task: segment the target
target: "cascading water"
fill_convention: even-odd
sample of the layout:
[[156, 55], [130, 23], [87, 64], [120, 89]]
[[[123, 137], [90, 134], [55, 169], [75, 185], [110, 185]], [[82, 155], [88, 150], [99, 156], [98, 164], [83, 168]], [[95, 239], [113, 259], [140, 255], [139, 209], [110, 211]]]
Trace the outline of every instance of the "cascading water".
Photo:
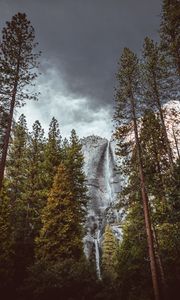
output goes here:
[[85, 164], [84, 169], [88, 180], [87, 183], [89, 195], [88, 210], [86, 226], [87, 230], [87, 234], [84, 238], [84, 250], [87, 257], [95, 260], [97, 273], [98, 278], [102, 278], [101, 277], [100, 250], [102, 245], [104, 228], [105, 228], [106, 224], [114, 224], [116, 221], [116, 213], [114, 207], [114, 202], [117, 198], [117, 194], [120, 190], [120, 179], [115, 167], [116, 163], [114, 153], [113, 143], [105, 139], [98, 137], [91, 136], [82, 140], [83, 148], [82, 148], [85, 159]]
[[95, 251], [96, 267], [97, 275], [100, 280], [101, 278], [101, 274], [100, 265], [100, 261], [99, 246], [99, 242], [100, 232], [98, 229], [96, 237], [94, 240], [95, 247]]
[[[107, 205], [107, 207], [110, 206], [113, 201], [114, 197], [113, 196], [113, 190], [111, 182], [112, 173], [113, 165], [113, 159], [110, 142], [108, 140], [104, 154], [103, 158], [104, 157], [103, 161], [104, 163], [103, 172], [103, 176], [106, 193]], [[101, 279], [100, 260], [99, 250], [100, 232], [100, 228], [99, 228], [96, 233], [96, 238], [94, 238], [95, 251], [96, 267], [98, 278]]]
[[113, 166], [112, 157], [111, 146], [109, 140], [107, 144], [106, 155], [106, 163], [105, 174], [105, 178], [107, 193], [108, 199], [108, 203], [110, 206], [113, 200], [113, 191], [111, 182], [112, 170], [112, 164]]

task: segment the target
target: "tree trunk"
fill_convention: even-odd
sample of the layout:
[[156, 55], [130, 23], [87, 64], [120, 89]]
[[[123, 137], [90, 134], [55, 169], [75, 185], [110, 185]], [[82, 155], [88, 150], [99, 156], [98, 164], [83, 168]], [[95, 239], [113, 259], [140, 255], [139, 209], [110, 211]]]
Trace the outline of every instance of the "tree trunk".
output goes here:
[[14, 109], [16, 100], [17, 89], [18, 85], [19, 78], [20, 64], [21, 47], [20, 45], [17, 61], [16, 74], [14, 78], [14, 85], [12, 91], [12, 96], [10, 105], [10, 109], [8, 118], [8, 122], [5, 137], [4, 142], [1, 159], [0, 164], [0, 193], [3, 185], [4, 173], [5, 169], [6, 161], [8, 150], [9, 142], [11, 130], [13, 118]]
[[6, 161], [8, 149], [9, 142], [11, 130], [12, 123], [14, 110], [15, 105], [15, 101], [16, 95], [17, 83], [14, 90], [12, 98], [11, 103], [9, 115], [8, 119], [8, 123], [5, 136], [3, 148], [2, 153], [0, 164], [0, 192], [1, 190], [3, 185], [3, 181], [5, 168]]
[[141, 190], [143, 206], [144, 218], [145, 222], [145, 226], [147, 238], [148, 251], [150, 260], [150, 265], [152, 281], [155, 299], [156, 300], [158, 300], [162, 299], [160, 295], [160, 290], [159, 286], [158, 273], [156, 262], [154, 246], [153, 234], [152, 233], [150, 214], [149, 209], [149, 201], [145, 185], [145, 179], [143, 170], [143, 166], [142, 153], [138, 134], [137, 119], [136, 120], [135, 102], [132, 94], [131, 101], [131, 105], [133, 120], [135, 139], [137, 149], [138, 157], [139, 163], [138, 161], [139, 167], [139, 171], [141, 186]]
[[165, 300], [166, 298], [166, 294], [167, 286], [166, 282], [165, 275], [164, 271], [161, 257], [159, 253], [159, 245], [156, 232], [154, 226], [152, 226], [155, 247], [155, 254], [157, 259], [157, 263], [159, 268], [159, 270], [161, 277], [162, 290], [164, 298]]

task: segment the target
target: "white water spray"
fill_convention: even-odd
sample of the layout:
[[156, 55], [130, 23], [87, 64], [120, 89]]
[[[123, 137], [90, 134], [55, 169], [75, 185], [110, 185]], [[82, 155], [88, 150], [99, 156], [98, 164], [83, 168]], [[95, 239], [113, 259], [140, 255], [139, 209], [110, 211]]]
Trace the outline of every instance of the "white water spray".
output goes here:
[[95, 251], [96, 267], [97, 275], [100, 280], [101, 278], [101, 274], [100, 265], [100, 261], [99, 246], [99, 242], [100, 232], [98, 229], [96, 237], [94, 240], [95, 247]]
[[112, 162], [111, 159], [112, 159], [110, 153], [110, 142], [108, 141], [106, 153], [106, 168], [105, 173], [106, 183], [108, 198], [108, 200], [109, 204], [108, 202], [109, 206], [113, 200], [113, 192], [111, 182], [111, 175], [112, 177], [111, 170], [112, 165], [111, 167]]

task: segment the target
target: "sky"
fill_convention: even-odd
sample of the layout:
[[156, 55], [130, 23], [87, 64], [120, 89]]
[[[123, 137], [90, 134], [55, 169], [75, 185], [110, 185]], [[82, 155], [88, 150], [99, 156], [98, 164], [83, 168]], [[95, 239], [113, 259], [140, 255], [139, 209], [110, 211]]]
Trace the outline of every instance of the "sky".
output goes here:
[[22, 111], [26, 115], [30, 131], [33, 122], [38, 119], [47, 133], [50, 121], [54, 115], [59, 122], [63, 137], [68, 137], [73, 127], [81, 138], [82, 137], [94, 134], [110, 139], [113, 129], [114, 91], [116, 83], [115, 75], [118, 68], [118, 61], [124, 47], [130, 48], [139, 55], [141, 51], [144, 38], [149, 36], [157, 41], [160, 20], [161, 0], [0, 0], [0, 32], [5, 25], [5, 22], [10, 20], [12, 16], [18, 12], [25, 12], [28, 18], [35, 29], [36, 39], [42, 52], [40, 63], [40, 75], [36, 83], [36, 89], [40, 94], [38, 102], [30, 102], [16, 112], [16, 119]]

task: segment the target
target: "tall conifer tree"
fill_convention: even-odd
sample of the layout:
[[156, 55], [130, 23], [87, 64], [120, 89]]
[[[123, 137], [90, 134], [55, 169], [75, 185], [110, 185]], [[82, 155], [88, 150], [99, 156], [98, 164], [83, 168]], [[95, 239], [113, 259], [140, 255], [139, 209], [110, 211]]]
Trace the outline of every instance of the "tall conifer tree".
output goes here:
[[49, 127], [48, 138], [45, 147], [45, 168], [47, 176], [46, 177], [46, 184], [47, 192], [49, 191], [52, 186], [54, 176], [55, 176], [57, 169], [57, 168], [60, 163], [62, 159], [62, 152], [61, 139], [58, 121], [53, 117], [50, 123]]
[[110, 226], [108, 225], [106, 225], [105, 232], [103, 237], [102, 256], [102, 266], [103, 274], [112, 278], [113, 279], [115, 279], [117, 275], [116, 272], [117, 259], [117, 255], [118, 243], [114, 235]]
[[41, 259], [48, 263], [58, 263], [58, 261], [62, 261], [65, 259], [80, 259], [83, 254], [83, 247], [82, 243], [83, 233], [81, 221], [78, 217], [77, 212], [77, 200], [72, 188], [71, 174], [70, 170], [61, 163], [54, 179], [54, 183], [48, 198], [47, 204], [43, 210], [42, 215], [42, 222], [43, 226], [40, 232], [40, 236], [36, 239], [37, 249], [37, 258], [41, 260]]
[[151, 221], [149, 207], [149, 201], [145, 184], [145, 180], [143, 164], [143, 158], [138, 129], [138, 107], [140, 95], [140, 88], [138, 59], [137, 59], [136, 55], [127, 48], [125, 48], [122, 55], [120, 60], [119, 69], [117, 75], [118, 83], [118, 87], [116, 93], [116, 109], [115, 113], [114, 118], [116, 122], [116, 136], [120, 142], [122, 146], [127, 150], [127, 142], [123, 145], [122, 140], [124, 140], [129, 137], [127, 136], [129, 124], [131, 122], [134, 134], [137, 156], [137, 162], [139, 174], [141, 189], [142, 200], [144, 215], [147, 238], [148, 249], [150, 261], [150, 265], [155, 298], [156, 300], [160, 300], [160, 291], [158, 278], [158, 274], [155, 256], [154, 247], [154, 243], [151, 225]]
[[164, 143], [168, 153], [169, 161], [172, 171], [173, 169], [173, 156], [171, 146], [169, 141], [166, 127], [165, 122], [165, 114], [163, 108], [163, 104], [171, 99], [171, 88], [172, 82], [168, 82], [169, 76], [167, 69], [167, 65], [164, 57], [161, 53], [159, 48], [157, 44], [153, 42], [154, 41], [147, 37], [144, 42], [143, 55], [143, 81], [145, 88], [145, 99], [148, 103], [145, 104], [149, 107], [152, 107], [157, 110], [158, 110], [160, 118], [164, 136]]
[[38, 232], [41, 227], [41, 218], [40, 216], [42, 208], [45, 206], [46, 202], [47, 194], [45, 184], [45, 179], [47, 175], [44, 167], [45, 155], [44, 151], [45, 149], [45, 144], [44, 131], [39, 121], [35, 121], [33, 125], [33, 131], [29, 134], [27, 154], [28, 158], [28, 170], [27, 179], [26, 194], [25, 196], [27, 200], [28, 206], [28, 213], [29, 223], [32, 230], [32, 238], [37, 235]]
[[9, 192], [12, 203], [16, 202], [16, 200], [22, 199], [22, 195], [24, 194], [26, 190], [27, 176], [27, 166], [28, 168], [27, 159], [27, 149], [28, 133], [27, 128], [26, 119], [24, 115], [21, 115], [18, 121], [15, 125], [13, 129], [13, 136], [11, 146], [9, 151], [9, 155], [7, 163], [7, 179], [9, 183], [10, 188], [10, 192]]
[[77, 210], [76, 212], [79, 217], [79, 220], [83, 221], [85, 217], [86, 211], [87, 197], [87, 193], [86, 180], [83, 168], [84, 163], [84, 159], [82, 151], [82, 146], [76, 134], [75, 130], [72, 130], [70, 139], [70, 143], [68, 147], [66, 147], [66, 153], [65, 158], [63, 162], [69, 171], [71, 175], [71, 190], [74, 196], [74, 200], [77, 204]]
[[[4, 104], [7, 107], [8, 119], [6, 131], [4, 140], [4, 144], [1, 158], [0, 163], [0, 189], [2, 188], [2, 184], [7, 154], [10, 135], [13, 118], [14, 111], [15, 107], [22, 106], [27, 99], [35, 99], [37, 98], [36, 94], [30, 93], [27, 92], [27, 86], [32, 84], [33, 80], [37, 77], [35, 70], [38, 65], [37, 60], [39, 56], [39, 53], [34, 53], [34, 49], [36, 45], [34, 42], [35, 35], [34, 33], [34, 29], [28, 20], [25, 13], [18, 13], [12, 17], [12, 21], [8, 22], [2, 32], [2, 40], [0, 44], [0, 74], [1, 72], [0, 81], [1, 85], [0, 98], [0, 107], [4, 107]], [[26, 90], [24, 89], [26, 86]]]

